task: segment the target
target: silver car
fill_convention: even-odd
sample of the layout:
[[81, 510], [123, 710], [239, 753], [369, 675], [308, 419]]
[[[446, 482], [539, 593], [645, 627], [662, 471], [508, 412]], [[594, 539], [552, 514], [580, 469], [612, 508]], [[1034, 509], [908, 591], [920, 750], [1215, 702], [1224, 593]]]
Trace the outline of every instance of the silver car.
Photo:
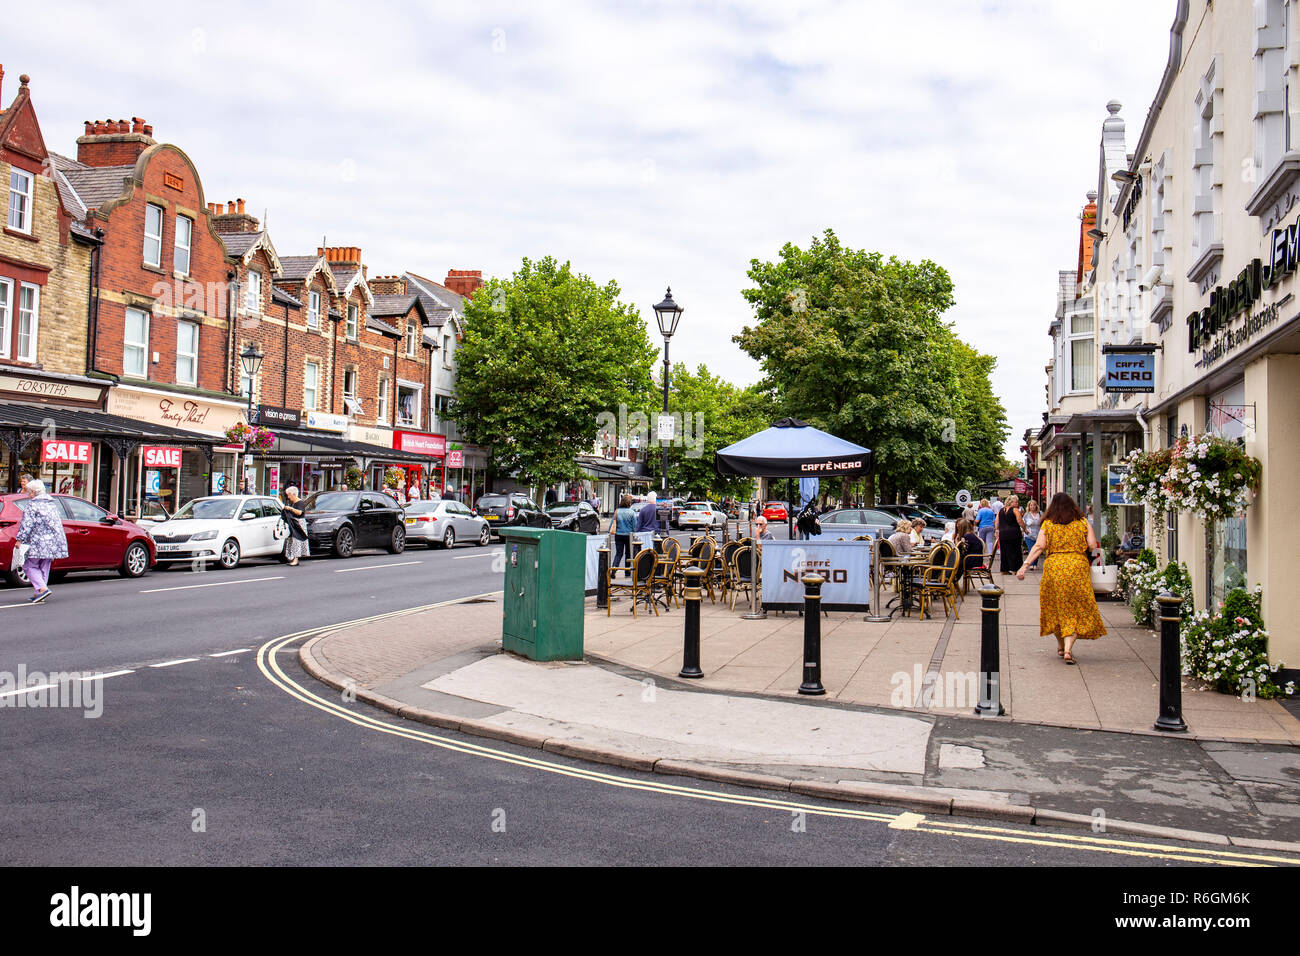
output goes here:
[[[833, 510], [819, 515], [822, 532], [820, 538], [834, 540], [841, 538], [850, 539], [865, 534], [877, 537], [882, 535], [886, 538], [893, 534], [899, 517], [877, 509], [861, 508]], [[927, 527], [922, 530], [922, 538], [929, 543], [936, 543], [942, 538], [943, 530]]]
[[457, 541], [474, 541], [480, 546], [487, 546], [491, 540], [491, 531], [488, 522], [463, 503], [444, 499], [435, 501], [422, 500], [411, 502], [405, 509], [405, 522], [408, 544], [423, 543], [428, 547], [439, 545], [448, 549], [454, 547]]

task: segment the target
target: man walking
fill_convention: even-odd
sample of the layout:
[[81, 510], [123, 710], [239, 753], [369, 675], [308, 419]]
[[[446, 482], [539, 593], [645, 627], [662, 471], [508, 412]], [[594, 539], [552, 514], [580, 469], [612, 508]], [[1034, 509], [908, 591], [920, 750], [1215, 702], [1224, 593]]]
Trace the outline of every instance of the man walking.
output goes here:
[[657, 507], [657, 493], [651, 489], [647, 496], [647, 500], [639, 512], [636, 532], [653, 531], [658, 530]]

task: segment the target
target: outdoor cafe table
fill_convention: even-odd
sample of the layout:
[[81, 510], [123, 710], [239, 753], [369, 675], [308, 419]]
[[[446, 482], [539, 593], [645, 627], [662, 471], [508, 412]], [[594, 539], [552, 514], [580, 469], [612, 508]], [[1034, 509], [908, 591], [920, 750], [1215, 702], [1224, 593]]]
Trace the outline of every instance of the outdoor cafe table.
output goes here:
[[[902, 612], [907, 615], [915, 606], [916, 589], [914, 576], [917, 570], [930, 566], [930, 549], [912, 552], [907, 555], [890, 558], [882, 558], [880, 562], [882, 566], [895, 568], [900, 576], [901, 588], [897, 606], [892, 609], [889, 616], [892, 618], [895, 613]], [[929, 613], [925, 612], [923, 617], [930, 619]]]

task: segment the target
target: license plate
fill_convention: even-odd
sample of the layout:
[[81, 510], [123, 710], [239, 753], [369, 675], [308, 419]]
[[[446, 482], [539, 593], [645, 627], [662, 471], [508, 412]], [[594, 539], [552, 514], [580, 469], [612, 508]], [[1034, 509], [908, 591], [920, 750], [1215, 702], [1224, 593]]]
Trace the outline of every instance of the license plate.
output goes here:
[[178, 552], [182, 550], [182, 546], [179, 544], [157, 544], [156, 549], [158, 553], [174, 552]]
[[412, 517], [405, 518], [405, 523], [408, 525], [412, 525], [416, 524], [417, 519]]
[[499, 520], [499, 516], [494, 514], [489, 514], [484, 516], [486, 520], [491, 521], [495, 521]]

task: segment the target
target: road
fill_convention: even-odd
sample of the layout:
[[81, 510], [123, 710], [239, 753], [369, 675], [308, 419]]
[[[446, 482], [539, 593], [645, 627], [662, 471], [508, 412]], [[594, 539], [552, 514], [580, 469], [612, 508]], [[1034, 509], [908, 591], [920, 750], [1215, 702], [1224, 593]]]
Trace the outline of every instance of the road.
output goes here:
[[510, 864], [1161, 865], [1252, 862], [1246, 855], [1164, 841], [1143, 850], [1122, 838], [1099, 840], [1084, 832], [951, 820], [915, 826], [901, 810], [853, 806], [603, 768], [407, 723], [354, 703], [348, 704], [300, 671], [296, 645], [273, 638], [381, 613], [495, 590], [500, 575], [491, 548], [462, 546], [450, 551], [364, 552], [349, 560], [313, 559], [295, 568], [255, 561], [232, 571], [156, 571], [139, 580], [77, 574], [58, 586], [47, 605], [28, 606], [25, 591], [0, 590], [0, 670], [124, 672], [103, 680], [102, 716], [88, 720], [79, 709], [5, 706], [2, 751], [8, 771], [0, 782], [0, 861], [10, 864], [106, 865], [209, 864]]

